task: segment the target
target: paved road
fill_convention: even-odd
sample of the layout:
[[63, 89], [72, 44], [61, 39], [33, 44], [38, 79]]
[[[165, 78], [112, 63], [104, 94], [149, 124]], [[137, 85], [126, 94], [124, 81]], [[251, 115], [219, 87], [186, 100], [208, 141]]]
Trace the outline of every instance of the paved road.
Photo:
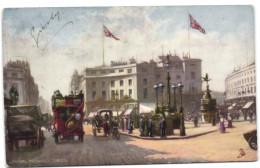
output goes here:
[[[43, 149], [37, 149], [21, 144], [20, 148], [11, 152], [7, 149], [7, 162], [9, 166], [51, 166], [86, 165], [104, 165], [127, 164], [141, 164], [164, 163], [176, 163], [226, 161], [251, 161], [257, 159], [257, 152], [249, 148], [249, 147], [241, 134], [247, 131], [256, 128], [256, 125], [248, 122], [238, 122], [233, 124], [236, 128], [228, 129], [226, 134], [223, 134], [217, 132], [195, 138], [183, 140], [166, 140], [168, 141], [159, 140], [155, 141], [138, 139], [122, 135], [119, 141], [103, 137], [93, 137], [90, 132], [90, 126], [85, 126], [86, 133], [83, 144], [76, 141], [64, 142], [60, 144], [55, 144], [51, 132], [45, 132], [46, 139]], [[238, 158], [240, 148], [243, 148], [246, 154], [245, 156]]]

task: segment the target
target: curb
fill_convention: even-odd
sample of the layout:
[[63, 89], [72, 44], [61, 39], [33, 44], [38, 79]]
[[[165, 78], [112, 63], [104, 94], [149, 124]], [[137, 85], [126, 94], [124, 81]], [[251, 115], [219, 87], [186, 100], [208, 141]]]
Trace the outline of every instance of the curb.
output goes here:
[[121, 135], [129, 136], [135, 138], [146, 140], [171, 140], [175, 139], [176, 140], [183, 139], [187, 139], [196, 137], [204, 135], [218, 131], [220, 130], [217, 129], [215, 130], [214, 130], [198, 134], [187, 136], [170, 137], [171, 138], [161, 139], [160, 137], [156, 138], [158, 137], [151, 137], [153, 138], [147, 137], [142, 137], [135, 135], [123, 133], [120, 132]]

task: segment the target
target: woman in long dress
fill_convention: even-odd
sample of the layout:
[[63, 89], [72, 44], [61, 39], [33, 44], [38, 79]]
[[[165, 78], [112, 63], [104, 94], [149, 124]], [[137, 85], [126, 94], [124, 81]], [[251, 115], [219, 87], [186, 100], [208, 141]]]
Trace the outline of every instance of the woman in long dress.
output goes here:
[[222, 115], [220, 115], [220, 132], [223, 133], [225, 132], [224, 119]]

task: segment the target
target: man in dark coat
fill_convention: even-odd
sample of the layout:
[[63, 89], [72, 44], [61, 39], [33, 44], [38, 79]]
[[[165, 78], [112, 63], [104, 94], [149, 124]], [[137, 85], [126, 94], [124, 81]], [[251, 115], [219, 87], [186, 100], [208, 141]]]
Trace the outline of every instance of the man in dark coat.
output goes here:
[[128, 124], [129, 132], [127, 133], [132, 134], [133, 128], [133, 121], [131, 117], [130, 117], [128, 121]]
[[140, 118], [139, 126], [140, 134], [141, 132], [140, 136], [144, 136], [145, 126], [145, 122], [143, 118]]
[[165, 134], [166, 126], [166, 122], [164, 118], [162, 118], [162, 120], [160, 122], [161, 136], [161, 138], [165, 138], [166, 137]]
[[108, 120], [106, 120], [103, 122], [104, 136], [108, 137], [110, 135], [110, 131], [109, 124]]
[[151, 118], [148, 120], [147, 130], [148, 128], [148, 136], [153, 137], [153, 135], [152, 130], [153, 126]]

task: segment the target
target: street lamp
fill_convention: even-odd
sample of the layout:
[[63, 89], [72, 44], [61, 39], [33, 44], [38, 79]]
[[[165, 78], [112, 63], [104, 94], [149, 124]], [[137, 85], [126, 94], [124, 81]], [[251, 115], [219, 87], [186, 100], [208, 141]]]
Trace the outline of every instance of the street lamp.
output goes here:
[[119, 119], [118, 108], [118, 99], [119, 101], [118, 97], [119, 99], [118, 90], [116, 90], [115, 97], [116, 104], [117, 116], [117, 120], [119, 123]]
[[175, 82], [172, 86], [172, 88], [174, 91], [174, 109], [173, 109], [175, 113], [177, 111], [176, 100], [176, 90], [178, 87], [176, 83]]
[[162, 81], [159, 85], [159, 86], [161, 89], [161, 105], [163, 108], [163, 91], [165, 86]]
[[171, 55], [167, 54], [167, 58], [166, 56], [167, 59], [164, 65], [165, 69], [166, 67], [167, 73], [167, 79], [166, 77], [167, 83], [167, 109], [170, 110], [170, 78], [171, 80], [169, 72], [170, 66], [169, 56]]
[[158, 93], [159, 85], [156, 83], [154, 86], [155, 91], [156, 95], [156, 106], [155, 113], [158, 114], [159, 114], [158, 100]]
[[180, 127], [180, 136], [185, 136], [186, 135], [185, 130], [184, 121], [184, 117], [182, 103], [182, 90], [184, 86], [181, 81], [178, 85], [178, 87], [180, 90], [180, 103], [179, 112], [181, 116]]

